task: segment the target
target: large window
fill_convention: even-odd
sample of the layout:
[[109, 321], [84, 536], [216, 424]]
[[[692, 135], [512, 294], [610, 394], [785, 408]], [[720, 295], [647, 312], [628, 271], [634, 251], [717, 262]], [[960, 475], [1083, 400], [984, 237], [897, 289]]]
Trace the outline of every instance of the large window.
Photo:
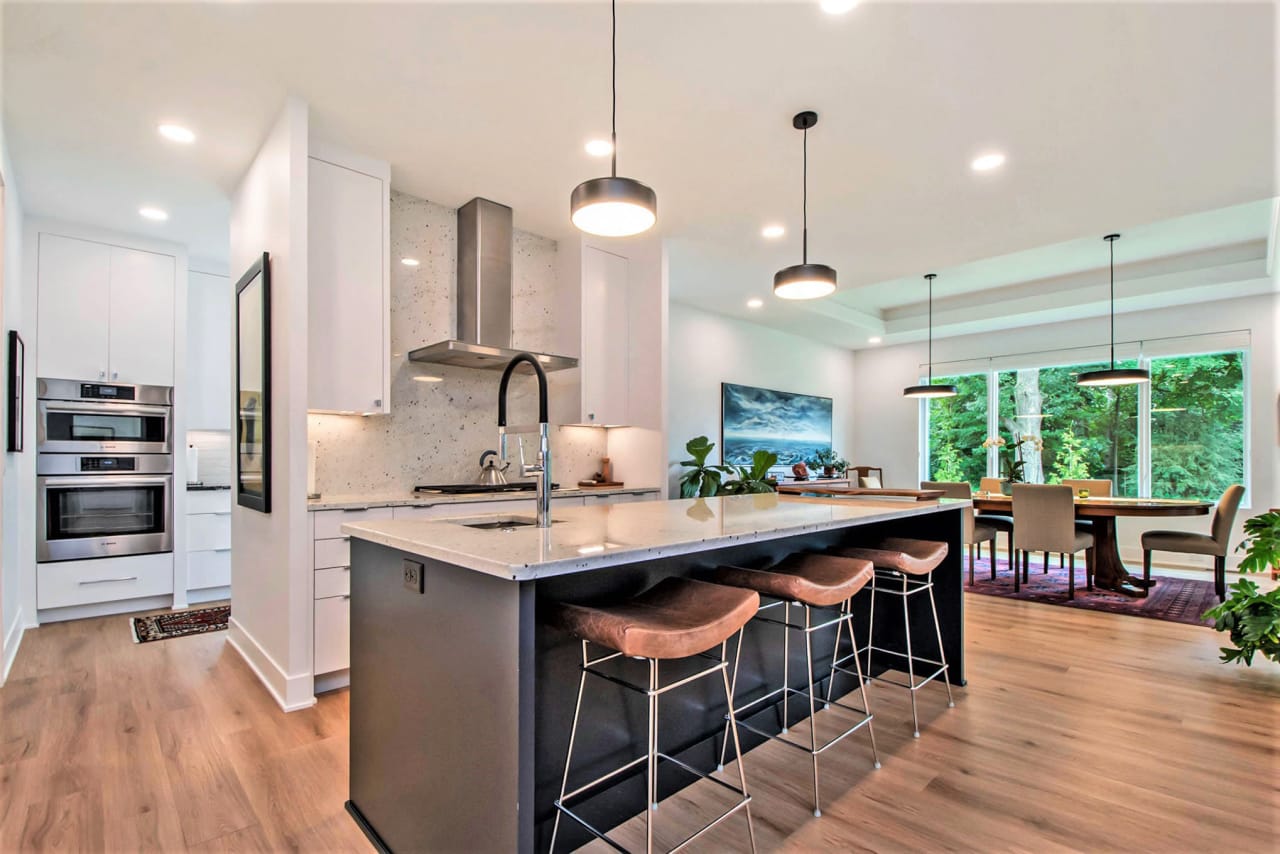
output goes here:
[[[1078, 374], [1108, 365], [1082, 364], [997, 371], [936, 378], [959, 387], [959, 396], [926, 401], [928, 423], [925, 472], [931, 480], [964, 481], [976, 486], [982, 476], [1003, 476], [1003, 462], [1020, 458], [1014, 449], [1020, 447], [1023, 479], [1032, 483], [1055, 483], [1067, 479], [1110, 479], [1114, 495], [1217, 499], [1229, 484], [1244, 483], [1246, 440], [1245, 395], [1246, 353], [1238, 350], [1197, 355], [1156, 357], [1141, 361], [1153, 377], [1149, 386], [1081, 387], [1077, 383]], [[982, 444], [992, 436], [1004, 440], [1004, 446], [986, 450]], [[1138, 360], [1120, 361], [1118, 367], [1137, 367]]]
[[930, 400], [929, 419], [929, 480], [942, 481], [966, 481], [976, 488], [987, 471], [987, 453], [983, 446], [988, 430], [987, 381], [986, 373], [936, 378], [936, 382], [956, 385], [960, 391], [956, 397]]
[[1244, 353], [1228, 352], [1151, 360], [1151, 493], [1154, 497], [1217, 499], [1230, 484], [1244, 482]]

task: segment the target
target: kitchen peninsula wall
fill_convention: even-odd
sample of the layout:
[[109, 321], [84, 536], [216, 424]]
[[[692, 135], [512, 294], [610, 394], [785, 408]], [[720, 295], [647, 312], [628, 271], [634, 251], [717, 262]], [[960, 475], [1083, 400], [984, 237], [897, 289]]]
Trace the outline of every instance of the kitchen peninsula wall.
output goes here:
[[[407, 362], [409, 350], [454, 336], [456, 285], [456, 210], [392, 190], [390, 206], [392, 384], [389, 416], [308, 415], [308, 438], [319, 443], [316, 456], [316, 488], [323, 494], [384, 494], [409, 491], [416, 484], [473, 481], [479, 474], [478, 459], [484, 450], [497, 447], [496, 407], [499, 372]], [[557, 333], [554, 311], [557, 263], [557, 242], [515, 229], [513, 259], [513, 347], [556, 353]], [[586, 427], [557, 427], [551, 431], [554, 479], [566, 487], [594, 474], [607, 450], [606, 430]], [[536, 421], [534, 382], [522, 376], [512, 381], [512, 423]], [[416, 268], [400, 263], [402, 258], [418, 259]]]

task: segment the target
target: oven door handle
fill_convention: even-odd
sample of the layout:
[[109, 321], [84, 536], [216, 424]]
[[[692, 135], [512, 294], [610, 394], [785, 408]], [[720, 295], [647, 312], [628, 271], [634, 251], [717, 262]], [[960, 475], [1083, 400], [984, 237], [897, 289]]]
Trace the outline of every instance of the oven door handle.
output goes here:
[[39, 477], [41, 486], [58, 488], [65, 487], [93, 487], [107, 485], [124, 487], [135, 486], [151, 486], [155, 485], [166, 486], [170, 485], [172, 481], [172, 475], [167, 475], [151, 477], [141, 477], [110, 475], [83, 475], [79, 476]]
[[171, 408], [162, 406], [128, 405], [110, 403], [73, 403], [46, 401], [41, 403], [41, 407], [45, 413], [91, 414], [96, 415], [104, 414], [170, 417]]

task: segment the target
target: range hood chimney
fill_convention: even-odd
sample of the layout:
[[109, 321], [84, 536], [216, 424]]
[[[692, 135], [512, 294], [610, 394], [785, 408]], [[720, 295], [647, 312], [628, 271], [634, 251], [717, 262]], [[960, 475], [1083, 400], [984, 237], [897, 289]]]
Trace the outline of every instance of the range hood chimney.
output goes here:
[[[522, 350], [512, 349], [512, 208], [481, 198], [474, 198], [457, 210], [457, 282], [456, 297], [457, 337], [413, 350], [407, 355], [410, 361], [494, 370], [501, 370]], [[577, 367], [577, 359], [563, 356], [534, 353], [544, 370], [551, 371]]]

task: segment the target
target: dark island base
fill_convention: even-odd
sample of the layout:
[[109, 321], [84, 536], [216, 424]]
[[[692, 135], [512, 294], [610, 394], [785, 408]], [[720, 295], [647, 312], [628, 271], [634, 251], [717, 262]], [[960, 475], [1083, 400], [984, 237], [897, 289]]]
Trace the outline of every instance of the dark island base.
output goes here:
[[[959, 510], [642, 562], [527, 582], [513, 582], [353, 539], [351, 710], [351, 774], [349, 810], [380, 851], [445, 850], [544, 851], [548, 848], [579, 677], [580, 641], [538, 619], [544, 606], [559, 601], [617, 600], [640, 592], [668, 575], [695, 577], [720, 564], [765, 565], [794, 552], [874, 542], [887, 535], [948, 541], [951, 552], [934, 576], [941, 631], [953, 684], [964, 684], [961, 518]], [[645, 699], [600, 679], [588, 678], [569, 786], [575, 786], [644, 753]], [[706, 772], [716, 768], [724, 730], [725, 701], [719, 680], [705, 679], [664, 695], [659, 714], [661, 749]], [[751, 624], [746, 631], [737, 690], [739, 704], [782, 684], [781, 628]], [[580, 806], [579, 812], [603, 830], [621, 824], [644, 808], [643, 768]], [[876, 646], [906, 651], [900, 597], [877, 597]], [[911, 597], [912, 644], [918, 654], [933, 658], [937, 651], [926, 593]], [[815, 677], [825, 692], [835, 628], [813, 635]], [[402, 559], [425, 562], [425, 596], [404, 590]], [[590, 841], [591, 835], [571, 821], [562, 821], [557, 849], [568, 850]], [[791, 647], [791, 686], [805, 683], [805, 647], [793, 632]], [[865, 645], [871, 595], [866, 590], [854, 598], [858, 640]], [[658, 777], [663, 798], [693, 782], [689, 774], [665, 769]], [[663, 685], [698, 665], [664, 661], [658, 668]], [[780, 702], [773, 713], [754, 713], [751, 723], [769, 731], [780, 727]], [[808, 718], [808, 702], [793, 696], [788, 713], [793, 724]], [[743, 750], [751, 750], [764, 740], [743, 730]], [[855, 680], [841, 677], [837, 692], [855, 690]], [[874, 660], [876, 673], [891, 664], [887, 656]], [[792, 620], [803, 621], [803, 611], [792, 608]], [[854, 738], [847, 749], [863, 749]]]

